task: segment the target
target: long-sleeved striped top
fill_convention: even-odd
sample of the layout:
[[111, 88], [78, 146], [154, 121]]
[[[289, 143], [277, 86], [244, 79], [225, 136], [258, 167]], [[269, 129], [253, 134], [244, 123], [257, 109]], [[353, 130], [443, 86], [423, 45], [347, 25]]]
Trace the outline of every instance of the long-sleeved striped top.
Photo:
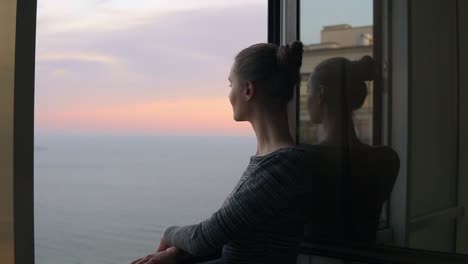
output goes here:
[[297, 258], [299, 244], [303, 238], [305, 215], [305, 206], [302, 200], [307, 191], [306, 183], [307, 173], [304, 167], [308, 150], [298, 147], [286, 147], [278, 150], [264, 156], [252, 156], [249, 164], [235, 188], [222, 205], [211, 217], [195, 225], [181, 226], [174, 226], [167, 229], [163, 238], [168, 245], [177, 247], [195, 256], [200, 256], [212, 254], [222, 248], [222, 263], [295, 263]]

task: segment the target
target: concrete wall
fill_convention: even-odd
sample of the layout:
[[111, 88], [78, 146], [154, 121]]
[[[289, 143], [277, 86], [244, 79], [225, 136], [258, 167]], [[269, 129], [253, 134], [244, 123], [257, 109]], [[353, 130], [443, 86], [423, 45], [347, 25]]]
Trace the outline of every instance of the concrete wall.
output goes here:
[[15, 35], [16, 13], [16, 0], [2, 0], [0, 3], [0, 103], [0, 263], [5, 264], [9, 264], [14, 262], [13, 245], [14, 240], [13, 227], [13, 116], [14, 76], [15, 54]]
[[341, 27], [335, 26], [337, 27], [325, 27], [325, 29], [321, 31], [321, 43], [327, 43], [334, 42], [340, 44], [340, 46], [355, 46], [360, 44], [361, 39], [361, 35], [368, 34], [372, 35], [373, 31], [372, 26], [353, 27], [348, 29]]

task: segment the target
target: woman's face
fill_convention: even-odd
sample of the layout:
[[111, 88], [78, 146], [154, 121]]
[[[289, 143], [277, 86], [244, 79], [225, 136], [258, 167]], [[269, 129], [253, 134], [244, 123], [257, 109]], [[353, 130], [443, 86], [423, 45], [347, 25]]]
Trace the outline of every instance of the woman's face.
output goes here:
[[307, 101], [308, 110], [311, 122], [314, 124], [318, 124], [322, 122], [323, 115], [322, 108], [322, 104], [323, 98], [317, 86], [316, 88], [312, 81], [312, 78], [309, 78], [307, 85], [308, 94]]
[[240, 79], [232, 66], [228, 79], [229, 80], [231, 89], [229, 95], [229, 99], [233, 109], [233, 117], [235, 121], [245, 121], [247, 118], [246, 100], [245, 99], [244, 92], [245, 90]]

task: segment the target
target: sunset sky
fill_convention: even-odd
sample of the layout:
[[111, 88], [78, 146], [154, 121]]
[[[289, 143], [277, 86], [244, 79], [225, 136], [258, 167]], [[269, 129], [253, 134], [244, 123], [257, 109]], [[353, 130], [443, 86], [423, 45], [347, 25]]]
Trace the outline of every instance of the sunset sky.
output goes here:
[[[36, 60], [36, 133], [85, 134], [213, 135], [252, 135], [251, 127], [246, 123], [237, 123], [232, 120], [232, 110], [227, 97], [230, 89], [227, 77], [235, 54], [243, 48], [255, 43], [267, 41], [267, 0], [86, 0], [74, 1], [52, 0], [38, 0], [38, 13]], [[369, 24], [370, 11], [356, 9], [356, 15], [349, 16], [349, 21], [339, 21], [343, 14], [338, 13], [334, 16], [312, 16], [303, 19], [307, 24], [314, 25], [307, 29], [314, 32], [307, 41], [316, 43], [322, 25], [344, 23], [359, 25]], [[337, 8], [322, 3], [320, 8]], [[344, 4], [349, 1], [335, 0]], [[360, 15], [367, 12], [367, 16]]]

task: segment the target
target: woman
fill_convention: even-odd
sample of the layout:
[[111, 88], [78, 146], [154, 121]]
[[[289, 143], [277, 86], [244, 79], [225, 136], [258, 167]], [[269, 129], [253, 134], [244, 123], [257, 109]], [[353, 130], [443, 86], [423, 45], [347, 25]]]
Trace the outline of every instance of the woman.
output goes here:
[[229, 96], [233, 109], [233, 116], [236, 121], [247, 121], [251, 123], [257, 139], [257, 148], [256, 155], [251, 157], [247, 168], [237, 185], [219, 210], [206, 220], [194, 225], [167, 228], [156, 253], [132, 263], [174, 263], [183, 261], [189, 256], [205, 256], [221, 251], [221, 258], [215, 263], [296, 263], [299, 244], [302, 240], [304, 224], [304, 208], [301, 202], [304, 192], [304, 175], [301, 170], [306, 150], [296, 147], [293, 139], [290, 134], [287, 113], [287, 105], [293, 96], [294, 89], [300, 78], [299, 71], [302, 61], [303, 46], [301, 42], [294, 42], [289, 45], [278, 47], [272, 44], [256, 44], [241, 51], [236, 57], [229, 76], [231, 90]]
[[308, 84], [308, 107], [311, 123], [323, 125], [324, 137], [317, 145], [311, 147], [321, 153], [321, 166], [316, 167], [315, 173], [321, 177], [314, 177], [314, 184], [310, 185], [315, 188], [309, 204], [320, 213], [320, 217], [311, 218], [306, 228], [306, 238], [309, 242], [356, 243], [376, 243], [376, 235], [383, 203], [388, 199], [399, 169], [399, 159], [397, 155], [391, 148], [384, 146], [371, 146], [362, 142], [356, 134], [353, 119], [353, 112], [361, 108], [367, 95], [366, 81], [373, 80], [377, 69], [375, 61], [368, 55], [357, 61], [351, 61], [345, 58], [339, 57], [328, 59], [320, 63], [309, 77]]

